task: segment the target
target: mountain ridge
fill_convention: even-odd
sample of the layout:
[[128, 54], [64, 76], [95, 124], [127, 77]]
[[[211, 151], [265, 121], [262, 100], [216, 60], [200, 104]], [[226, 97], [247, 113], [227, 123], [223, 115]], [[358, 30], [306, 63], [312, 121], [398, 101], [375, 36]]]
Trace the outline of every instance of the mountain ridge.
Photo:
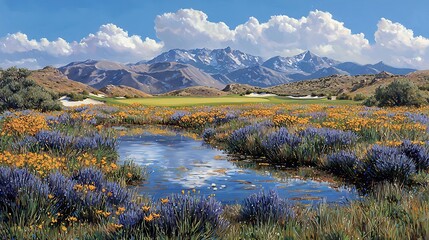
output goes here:
[[71, 63], [58, 69], [72, 80], [84, 83], [96, 88], [101, 88], [107, 85], [123, 85], [132, 87], [151, 94], [160, 94], [188, 87], [199, 86], [206, 86], [221, 89], [228, 84], [248, 84], [260, 87], [267, 87], [299, 81], [314, 79], [336, 75], [353, 75], [375, 74], [385, 71], [395, 74], [404, 75], [417, 70], [406, 68], [395, 68], [382, 62], [364, 65], [351, 62], [341, 62], [325, 57], [321, 57], [309, 51], [290, 57], [275, 56], [265, 61], [260, 57], [227, 47], [223, 49], [172, 49], [159, 55], [151, 60], [128, 64], [119, 63], [103, 60], [99, 61], [89, 59], [85, 61]]

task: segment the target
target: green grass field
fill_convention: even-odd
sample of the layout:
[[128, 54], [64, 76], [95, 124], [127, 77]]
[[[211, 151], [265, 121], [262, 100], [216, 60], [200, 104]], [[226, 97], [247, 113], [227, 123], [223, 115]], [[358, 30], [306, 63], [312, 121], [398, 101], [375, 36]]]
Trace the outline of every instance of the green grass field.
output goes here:
[[348, 100], [341, 100], [331, 101], [326, 99], [308, 100], [291, 99], [284, 97], [251, 98], [251, 97], [236, 96], [214, 97], [169, 97], [161, 96], [163, 97], [141, 98], [120, 99], [112, 98], [103, 98], [91, 97], [95, 99], [103, 101], [107, 103], [114, 104], [126, 105], [135, 103], [147, 106], [164, 106], [175, 107], [186, 106], [209, 105], [211, 106], [220, 105], [249, 104], [254, 103], [264, 103], [279, 104], [283, 103], [288, 104], [329, 104], [333, 105], [352, 104], [358, 104], [359, 102], [352, 101]]

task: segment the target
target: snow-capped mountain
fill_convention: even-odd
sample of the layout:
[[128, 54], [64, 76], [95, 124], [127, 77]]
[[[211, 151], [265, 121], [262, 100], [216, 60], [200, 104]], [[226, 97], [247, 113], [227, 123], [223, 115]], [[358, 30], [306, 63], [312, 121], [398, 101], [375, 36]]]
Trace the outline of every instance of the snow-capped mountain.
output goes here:
[[207, 49], [194, 49], [190, 50], [174, 49], [164, 53], [147, 62], [148, 64], [163, 62], [175, 62], [187, 64], [194, 66], [210, 74], [226, 74], [236, 70], [262, 64], [263, 62], [263, 58], [244, 53], [238, 50], [232, 50], [229, 46], [228, 48], [211, 50]]
[[290, 57], [273, 57], [264, 62], [261, 57], [251, 55], [228, 47], [224, 49], [194, 49], [188, 50], [174, 49], [161, 54], [150, 61], [142, 61], [135, 64], [124, 64], [107, 61], [101, 61], [89, 60], [81, 62], [74, 62], [59, 69], [70, 79], [84, 83], [97, 88], [101, 88], [109, 84], [130, 86], [148, 93], [157, 94], [192, 86], [205, 86], [214, 87], [219, 89], [228, 84], [240, 83], [263, 87], [272, 86], [297, 81], [320, 78], [335, 75], [355, 75], [376, 74], [384, 71], [394, 74], [404, 75], [414, 71], [415, 69], [395, 68], [382, 63], [363, 65], [351, 62], [341, 62], [325, 57], [320, 57], [309, 51]]
[[332, 67], [340, 63], [338, 61], [330, 59], [326, 57], [320, 57], [308, 51], [302, 53], [292, 57], [283, 57], [277, 56], [270, 59], [264, 62], [262, 66], [272, 69], [276, 71], [282, 72], [290, 74], [299, 73], [304, 73], [311, 74], [323, 68], [327, 68]]

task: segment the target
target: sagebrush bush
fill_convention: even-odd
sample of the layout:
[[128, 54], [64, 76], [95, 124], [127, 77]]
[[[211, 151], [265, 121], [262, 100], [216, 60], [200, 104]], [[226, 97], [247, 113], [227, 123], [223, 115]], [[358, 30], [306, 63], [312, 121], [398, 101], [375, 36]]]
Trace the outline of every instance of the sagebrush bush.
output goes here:
[[357, 94], [353, 97], [353, 101], [362, 101], [368, 98], [364, 95], [362, 94]]
[[412, 106], [419, 107], [427, 102], [423, 97], [420, 90], [412, 83], [410, 81], [403, 79], [405, 80], [396, 80], [388, 85], [384, 87], [378, 87], [375, 92], [374, 97], [376, 99], [378, 107], [393, 106]]
[[28, 79], [30, 72], [25, 69], [18, 69], [14, 67], [0, 72], [0, 111], [11, 109], [21, 110], [30, 109], [35, 109], [45, 111], [60, 110], [61, 108], [60, 102], [56, 100], [57, 96], [38, 85], [33, 81]]

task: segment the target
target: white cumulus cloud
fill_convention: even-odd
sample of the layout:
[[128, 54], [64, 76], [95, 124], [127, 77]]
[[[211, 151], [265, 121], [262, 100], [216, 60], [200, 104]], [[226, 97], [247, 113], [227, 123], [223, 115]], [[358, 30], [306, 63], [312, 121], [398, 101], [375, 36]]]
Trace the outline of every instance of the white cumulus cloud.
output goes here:
[[67, 43], [64, 39], [60, 38], [56, 40], [51, 42], [44, 38], [43, 38], [38, 41], [33, 39], [28, 39], [28, 36], [26, 34], [19, 32], [12, 34], [8, 34], [6, 37], [0, 38], [0, 51], [11, 54], [14, 53], [27, 52], [35, 50], [38, 51], [45, 51], [52, 55], [66, 56], [72, 54], [72, 49], [69, 43]]
[[310, 50], [318, 54], [342, 60], [365, 61], [361, 51], [369, 47], [369, 42], [362, 33], [358, 34], [353, 34], [351, 30], [345, 27], [343, 23], [334, 19], [330, 13], [319, 11], [311, 11], [308, 16], [297, 19], [283, 15], [273, 16], [265, 23], [261, 23], [255, 18], [250, 18], [249, 21], [236, 27], [235, 31], [236, 35], [233, 41], [236, 46], [243, 46], [249, 51], [254, 51], [266, 57], [276, 55], [289, 55], [299, 53], [305, 50]]
[[76, 48], [79, 52], [88, 55], [94, 54], [94, 56], [104, 55], [116, 58], [115, 57], [119, 58], [127, 56], [129, 59], [136, 60], [140, 60], [153, 57], [161, 51], [163, 47], [163, 43], [159, 43], [152, 39], [146, 37], [143, 41], [139, 35], [129, 35], [128, 32], [113, 24], [101, 25], [98, 32], [94, 34], [90, 34], [79, 42]]
[[333, 15], [328, 12], [315, 10], [300, 18], [293, 18], [286, 15], [271, 16], [265, 23], [252, 16], [245, 22], [234, 27], [229, 26], [223, 22], [212, 22], [206, 13], [192, 9], [181, 9], [175, 12], [160, 14], [155, 19], [155, 29], [158, 40], [130, 34], [122, 28], [111, 23], [102, 25], [95, 33], [91, 33], [77, 41], [69, 42], [60, 37], [51, 41], [45, 38], [37, 40], [29, 37], [24, 33], [19, 32], [0, 37], [0, 59], [10, 59], [2, 62], [2, 66], [9, 64], [28, 64], [28, 59], [36, 59], [37, 65], [56, 65], [79, 60], [90, 59], [105, 59], [123, 62], [134, 62], [146, 59], [150, 59], [162, 52], [174, 48], [190, 49], [195, 48], [223, 48], [227, 46], [267, 58], [278, 55], [285, 56], [290, 56], [309, 50], [319, 55], [328, 57], [343, 61], [353, 61], [361, 63], [374, 63], [381, 60], [396, 66], [410, 67], [424, 69], [429, 69], [429, 39], [422, 36], [415, 36], [412, 30], [402, 25], [383, 18], [378, 22], [377, 30], [374, 34], [374, 44], [362, 33], [355, 33], [342, 22], [335, 19]]
[[424, 68], [429, 69], [429, 39], [422, 36], [414, 36], [414, 32], [410, 29], [408, 29], [400, 23], [395, 23], [387, 19], [383, 18], [377, 23], [377, 30], [374, 35], [375, 39], [375, 43], [370, 52], [373, 58], [378, 57], [385, 61], [396, 65], [403, 66]]
[[234, 36], [234, 32], [223, 22], [216, 23], [208, 21], [208, 17], [204, 12], [191, 9], [182, 9], [174, 13], [167, 13], [157, 16], [155, 20], [155, 28], [158, 38], [162, 40], [167, 48], [204, 48], [202, 47], [211, 48], [216, 48], [223, 47], [225, 42], [231, 40]]
[[128, 62], [151, 58], [155, 56], [161, 52], [163, 48], [163, 43], [146, 37], [144, 40], [138, 35], [129, 35], [128, 32], [113, 24], [107, 24], [100, 26], [99, 31], [90, 34], [79, 41], [68, 42], [62, 38], [50, 42], [47, 38], [41, 38], [40, 40], [30, 39], [26, 34], [19, 32], [0, 38], [0, 58], [9, 59], [13, 59], [2, 62], [2, 67], [13, 66], [30, 66], [33, 68], [40, 65], [28, 64], [28, 59], [36, 59], [39, 64], [46, 65], [56, 65], [59, 63], [66, 63], [70, 61], [82, 60], [90, 58], [93, 59], [106, 59], [116, 61]]
[[31, 69], [37, 69], [42, 67], [38, 64], [37, 59], [31, 58], [24, 58], [26, 59], [15, 60], [17, 61], [12, 61], [7, 59], [0, 62], [0, 68], [6, 68], [12, 66], [23, 67]]

